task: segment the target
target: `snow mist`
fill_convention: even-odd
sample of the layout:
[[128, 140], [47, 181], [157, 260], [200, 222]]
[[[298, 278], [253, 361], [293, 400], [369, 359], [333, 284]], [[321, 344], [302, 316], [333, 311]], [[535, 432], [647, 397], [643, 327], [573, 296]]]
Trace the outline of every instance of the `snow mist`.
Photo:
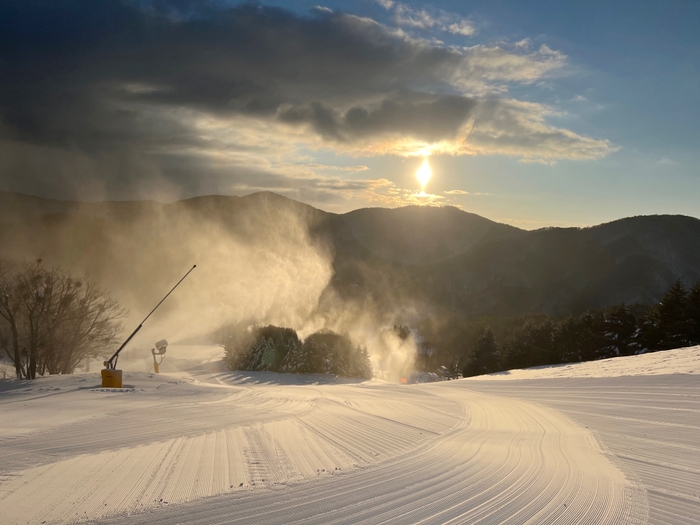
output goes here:
[[[239, 216], [235, 229], [218, 219], [203, 218], [197, 209], [178, 212], [176, 220], [166, 227], [169, 244], [159, 243], [157, 250], [148, 250], [146, 256], [140, 258], [145, 271], [140, 272], [142, 281], [158, 280], [163, 294], [169, 289], [163, 278], [156, 277], [160, 270], [154, 260], [167, 264], [169, 281], [178, 281], [174, 270], [186, 271], [190, 262], [198, 267], [167, 301], [150, 326], [144, 327], [142, 339], [167, 338], [173, 342], [208, 334], [227, 323], [245, 321], [294, 327], [302, 326], [317, 306], [319, 297], [328, 284], [332, 274], [330, 249], [321, 241], [311, 239], [306, 222], [299, 215], [284, 209], [270, 209], [274, 204], [261, 199], [260, 206], [246, 211], [242, 224]], [[133, 304], [131, 320], [135, 320], [152, 305], [132, 292], [127, 304]]]

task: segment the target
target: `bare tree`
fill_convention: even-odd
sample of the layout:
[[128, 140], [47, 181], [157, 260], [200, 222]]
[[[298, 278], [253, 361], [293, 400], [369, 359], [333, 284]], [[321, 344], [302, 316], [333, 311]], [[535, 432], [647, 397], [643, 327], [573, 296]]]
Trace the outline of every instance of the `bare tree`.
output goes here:
[[71, 373], [83, 359], [97, 357], [118, 342], [117, 338], [122, 328], [121, 324], [114, 321], [125, 316], [125, 310], [103, 290], [90, 281], [77, 281], [63, 277], [60, 282], [60, 292], [54, 302], [54, 309], [57, 313], [47, 325], [47, 341], [44, 366], [50, 374], [61, 373]]
[[78, 280], [58, 268], [45, 268], [42, 261], [13, 268], [11, 264], [5, 263], [0, 268], [11, 268], [0, 276], [0, 329], [0, 345], [13, 363], [18, 377], [31, 379], [44, 374], [71, 373], [82, 360], [104, 354], [115, 344], [122, 327], [118, 320], [127, 313], [106, 291], [88, 280]]
[[27, 377], [26, 371], [21, 358], [19, 328], [17, 322], [21, 305], [20, 299], [15, 287], [15, 280], [12, 275], [16, 267], [10, 261], [0, 260], [0, 346], [4, 351], [5, 355], [9, 358], [14, 365], [17, 378]]

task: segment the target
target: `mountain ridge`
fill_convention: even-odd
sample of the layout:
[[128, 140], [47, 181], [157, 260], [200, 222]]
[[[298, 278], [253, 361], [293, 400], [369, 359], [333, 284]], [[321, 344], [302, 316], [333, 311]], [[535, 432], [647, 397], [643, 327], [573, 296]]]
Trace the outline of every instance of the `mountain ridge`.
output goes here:
[[328, 289], [347, 301], [370, 301], [380, 309], [390, 310], [395, 303], [412, 304], [425, 311], [450, 311], [460, 316], [542, 314], [564, 315], [624, 302], [650, 304], [658, 300], [671, 283], [678, 278], [688, 286], [700, 279], [700, 220], [682, 215], [653, 215], [624, 218], [595, 226], [526, 230], [500, 223], [454, 207], [363, 208], [342, 214], [330, 213], [273, 192], [260, 192], [245, 196], [203, 196], [166, 203], [154, 201], [114, 201], [102, 203], [78, 203], [0, 192], [0, 247], [4, 257], [41, 257], [99, 276], [107, 272], [112, 262], [118, 266], [124, 246], [134, 245], [129, 249], [176, 261], [185, 256], [187, 235], [207, 235], [213, 227], [243, 244], [273, 242], [291, 222], [307, 228], [312, 241], [330, 247], [333, 276]]

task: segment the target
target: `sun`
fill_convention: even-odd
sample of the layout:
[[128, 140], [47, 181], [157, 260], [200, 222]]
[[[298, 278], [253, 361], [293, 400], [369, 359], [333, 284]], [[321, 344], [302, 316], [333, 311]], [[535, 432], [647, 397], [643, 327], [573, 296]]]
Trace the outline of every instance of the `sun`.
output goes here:
[[426, 157], [421, 165], [416, 172], [416, 176], [418, 180], [421, 185], [421, 189], [424, 191], [426, 186], [430, 179], [432, 175], [432, 170], [430, 166]]

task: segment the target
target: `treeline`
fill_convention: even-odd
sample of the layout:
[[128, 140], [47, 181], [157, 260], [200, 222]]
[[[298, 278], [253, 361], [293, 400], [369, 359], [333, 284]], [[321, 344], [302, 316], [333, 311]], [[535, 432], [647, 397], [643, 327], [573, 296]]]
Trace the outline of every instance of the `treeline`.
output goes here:
[[75, 278], [61, 269], [45, 267], [41, 259], [31, 264], [13, 262], [0, 259], [0, 359], [6, 359], [14, 366], [17, 379], [34, 379], [38, 375], [72, 373], [83, 360], [101, 356], [117, 343], [117, 339], [122, 327], [118, 321], [126, 315], [126, 311], [104, 290], [89, 280]]
[[347, 335], [343, 335], [327, 330], [322, 330], [312, 334], [302, 341], [293, 329], [270, 325], [246, 327], [232, 326], [220, 333], [220, 339], [224, 345], [227, 365], [231, 370], [268, 371], [287, 373], [313, 373], [332, 374], [345, 377], [372, 378], [372, 368], [366, 348], [354, 345]]
[[512, 369], [543, 365], [587, 361], [690, 346], [700, 344], [700, 281], [689, 291], [677, 280], [658, 303], [639, 316], [625, 304], [562, 319], [543, 317], [528, 320], [510, 334], [499, 340], [489, 326], [482, 326], [477, 334], [472, 348], [466, 357], [463, 369], [464, 376], [472, 376]]

